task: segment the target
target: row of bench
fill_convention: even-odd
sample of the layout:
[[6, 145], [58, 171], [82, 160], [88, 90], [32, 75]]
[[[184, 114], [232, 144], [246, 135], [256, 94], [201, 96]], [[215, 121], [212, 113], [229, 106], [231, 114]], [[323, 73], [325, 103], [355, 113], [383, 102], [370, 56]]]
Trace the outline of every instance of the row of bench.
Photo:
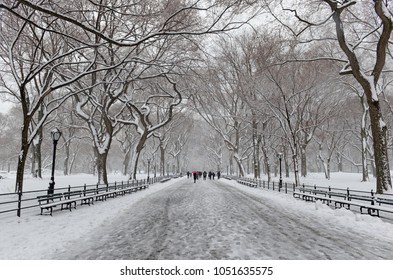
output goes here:
[[334, 204], [334, 208], [341, 208], [343, 207], [350, 210], [352, 206], [359, 207], [361, 213], [363, 214], [363, 211], [367, 211], [368, 215], [379, 216], [381, 212], [393, 213], [393, 207], [384, 205], [393, 205], [393, 199], [390, 199], [374, 197], [355, 195], [348, 195], [344, 193], [335, 193], [323, 191], [318, 191], [314, 190], [309, 193], [303, 192], [299, 190], [294, 192], [293, 195], [295, 198], [299, 198], [308, 201], [314, 202], [318, 200], [329, 205]]
[[53, 208], [60, 206], [60, 210], [67, 209], [72, 210], [72, 208], [76, 209], [77, 204], [79, 201], [81, 205], [89, 205], [94, 204], [94, 201], [105, 201], [107, 198], [114, 197], [128, 193], [135, 192], [149, 187], [148, 183], [137, 186], [119, 187], [115, 189], [111, 189], [108, 187], [97, 188], [86, 190], [70, 191], [62, 193], [43, 195], [37, 197], [39, 205], [41, 211], [41, 215], [43, 214], [44, 210], [48, 211], [52, 216], [53, 212]]
[[238, 179], [237, 182], [244, 185], [251, 187], [257, 188], [258, 186], [257, 182], [248, 180]]
[[[351, 209], [351, 207], [359, 207], [361, 213], [363, 214], [364, 212], [374, 216], [379, 216], [380, 212], [384, 212], [393, 213], [393, 199], [387, 198], [378, 197], [370, 196], [365, 196], [343, 192], [337, 192], [329, 190], [307, 189], [301, 189], [292, 193], [295, 198], [300, 198], [306, 201], [310, 201], [315, 202], [317, 199], [328, 205], [334, 204], [334, 208], [342, 208]], [[258, 187], [258, 183], [255, 181], [243, 179], [237, 179], [237, 182], [244, 185], [255, 188]]]

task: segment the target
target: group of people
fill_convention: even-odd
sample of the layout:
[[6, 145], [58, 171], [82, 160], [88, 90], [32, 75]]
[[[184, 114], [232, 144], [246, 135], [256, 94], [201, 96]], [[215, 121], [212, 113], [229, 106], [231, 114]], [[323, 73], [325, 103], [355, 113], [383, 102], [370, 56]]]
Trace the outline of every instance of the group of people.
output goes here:
[[[196, 182], [199, 178], [203, 177], [203, 180], [206, 180], [206, 177], [209, 177], [210, 180], [215, 179], [216, 173], [212, 171], [209, 171], [208, 173], [205, 171], [193, 171], [191, 172], [187, 171], [187, 178], [193, 177], [192, 178], [194, 179], [194, 183], [196, 183]], [[219, 180], [221, 176], [221, 172], [219, 171], [217, 171], [217, 177]]]

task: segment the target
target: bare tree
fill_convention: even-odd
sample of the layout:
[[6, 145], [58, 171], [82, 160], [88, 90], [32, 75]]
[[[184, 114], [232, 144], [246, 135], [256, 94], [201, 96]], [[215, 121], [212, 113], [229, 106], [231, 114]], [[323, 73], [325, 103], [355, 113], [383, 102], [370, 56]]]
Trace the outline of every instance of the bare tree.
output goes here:
[[[384, 121], [380, 101], [380, 97], [383, 87], [380, 86], [382, 73], [388, 68], [386, 63], [391, 61], [391, 57], [387, 55], [393, 27], [392, 17], [387, 2], [382, 0], [364, 1], [345, 0], [341, 1], [331, 0], [318, 0], [312, 5], [297, 2], [285, 3], [279, 0], [279, 5], [283, 8], [283, 12], [290, 12], [298, 21], [296, 27], [293, 22], [284, 24], [298, 39], [306, 43], [312, 43], [323, 40], [327, 42], [332, 40], [333, 31], [344, 58], [336, 56], [318, 57], [314, 59], [335, 59], [343, 63], [343, 67], [339, 74], [346, 75], [351, 75], [362, 89], [366, 97], [369, 110], [377, 178], [376, 192], [380, 193], [392, 187], [387, 148], [387, 127]], [[283, 24], [286, 14], [281, 17], [274, 15]], [[331, 25], [333, 19], [334, 26]]]
[[[3, 14], [1, 28], [0, 57], [5, 67], [3, 67], [0, 82], [3, 91], [19, 102], [22, 109], [21, 140], [21, 146], [18, 161], [15, 191], [21, 192], [23, 188], [23, 177], [25, 165], [30, 145], [37, 136], [50, 115], [74, 93], [63, 89], [89, 72], [91, 65], [91, 61], [87, 60], [75, 62], [82, 72], [76, 71], [71, 74], [65, 79], [58, 79], [60, 73], [64, 72], [64, 66], [71, 63], [66, 59], [82, 51], [79, 47], [73, 48], [69, 47], [69, 42], [64, 41], [64, 37], [41, 30], [29, 21], [18, 20], [18, 17], [13, 14], [6, 14], [1, 10]], [[35, 12], [29, 9], [20, 9], [20, 16], [32, 19], [36, 18]], [[63, 26], [57, 24], [55, 19], [46, 18], [45, 22], [61, 30]], [[35, 123], [34, 119], [39, 111], [40, 115]]]
[[[201, 76], [202, 78], [198, 83], [198, 87], [192, 97], [193, 106], [196, 111], [222, 138], [227, 148], [231, 153], [237, 165], [240, 177], [245, 175], [243, 161], [248, 158], [249, 151], [252, 149], [252, 145], [247, 145], [247, 139], [244, 133], [249, 124], [245, 119], [246, 111], [249, 109], [241, 97], [236, 69], [226, 64], [224, 60], [219, 59], [217, 65], [206, 66], [209, 70]], [[209, 81], [208, 85], [205, 80]]]

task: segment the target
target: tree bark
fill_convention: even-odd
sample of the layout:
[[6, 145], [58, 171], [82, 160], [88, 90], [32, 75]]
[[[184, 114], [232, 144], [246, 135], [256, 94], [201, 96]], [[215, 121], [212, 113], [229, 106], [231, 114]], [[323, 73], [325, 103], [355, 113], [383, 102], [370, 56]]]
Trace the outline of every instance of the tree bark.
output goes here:
[[18, 159], [16, 177], [15, 193], [16, 192], [23, 192], [23, 185], [24, 171], [27, 157], [29, 148], [28, 137], [28, 128], [30, 121], [31, 120], [25, 117], [23, 121], [23, 123], [21, 135], [21, 150]]

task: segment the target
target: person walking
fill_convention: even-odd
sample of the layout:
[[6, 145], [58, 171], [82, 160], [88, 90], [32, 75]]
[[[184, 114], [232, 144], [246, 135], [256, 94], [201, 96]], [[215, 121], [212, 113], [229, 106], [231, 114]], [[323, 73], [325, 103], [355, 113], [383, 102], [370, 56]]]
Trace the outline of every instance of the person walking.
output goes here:
[[207, 174], [207, 173], [205, 170], [203, 173], [203, 180], [206, 180]]
[[217, 179], [220, 179], [221, 175], [221, 172], [219, 171], [217, 171]]
[[197, 171], [193, 171], [192, 173], [193, 175], [194, 183], [196, 183], [196, 181], [198, 178], [198, 172]]

